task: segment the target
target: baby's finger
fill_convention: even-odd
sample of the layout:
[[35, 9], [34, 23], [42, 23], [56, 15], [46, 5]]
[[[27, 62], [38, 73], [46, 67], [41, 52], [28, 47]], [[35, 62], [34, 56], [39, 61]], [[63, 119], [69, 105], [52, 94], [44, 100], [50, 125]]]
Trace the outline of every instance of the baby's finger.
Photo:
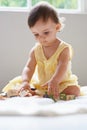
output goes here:
[[54, 99], [58, 99], [59, 97], [59, 92], [56, 88], [53, 95]]
[[48, 95], [53, 95], [53, 91], [51, 86], [48, 86]]

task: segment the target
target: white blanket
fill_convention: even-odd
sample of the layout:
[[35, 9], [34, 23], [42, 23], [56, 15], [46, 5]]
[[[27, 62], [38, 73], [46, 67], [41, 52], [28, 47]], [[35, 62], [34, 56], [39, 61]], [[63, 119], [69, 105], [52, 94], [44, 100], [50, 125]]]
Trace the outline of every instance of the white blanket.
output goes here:
[[0, 116], [3, 115], [1, 116], [5, 115], [3, 116], [10, 115], [14, 115], [31, 116], [56, 116], [63, 115], [83, 113], [87, 113], [87, 87], [82, 87], [82, 91], [86, 94], [84, 96], [80, 96], [75, 99], [76, 100], [72, 100], [66, 101], [60, 100], [56, 102], [55, 102], [51, 99], [47, 98], [31, 97], [15, 97], [4, 100], [0, 100]]

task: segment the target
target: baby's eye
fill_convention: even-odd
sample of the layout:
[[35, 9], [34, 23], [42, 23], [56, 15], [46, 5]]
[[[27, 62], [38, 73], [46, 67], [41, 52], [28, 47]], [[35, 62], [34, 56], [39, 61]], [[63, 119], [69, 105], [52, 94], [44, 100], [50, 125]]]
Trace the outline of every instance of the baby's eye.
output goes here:
[[44, 32], [45, 35], [48, 35], [50, 33], [48, 32]]
[[40, 36], [38, 34], [34, 34], [35, 38], [36, 37]]

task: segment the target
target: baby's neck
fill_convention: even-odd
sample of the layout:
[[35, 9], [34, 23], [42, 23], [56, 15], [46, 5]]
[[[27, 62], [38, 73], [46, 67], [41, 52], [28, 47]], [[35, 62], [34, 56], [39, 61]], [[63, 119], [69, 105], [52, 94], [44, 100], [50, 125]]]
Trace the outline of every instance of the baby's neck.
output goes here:
[[56, 51], [59, 46], [59, 45], [61, 42], [61, 41], [57, 39], [55, 42], [56, 43], [54, 43], [50, 46], [42, 46], [43, 50], [43, 52], [46, 58], [49, 59]]

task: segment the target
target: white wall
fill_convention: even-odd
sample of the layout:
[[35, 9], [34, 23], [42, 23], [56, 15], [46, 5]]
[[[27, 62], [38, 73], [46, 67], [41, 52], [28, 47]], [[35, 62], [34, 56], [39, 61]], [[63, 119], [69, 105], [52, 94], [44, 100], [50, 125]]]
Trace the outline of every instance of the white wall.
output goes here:
[[[28, 13], [26, 12], [11, 12], [1, 11], [0, 14], [0, 88], [4, 87], [8, 82], [8, 81], [17, 76], [20, 75], [28, 57], [28, 53], [31, 48], [34, 44], [35, 40], [34, 40], [30, 31], [28, 27], [27, 22]], [[87, 46], [87, 14], [62, 14], [59, 16], [63, 16], [66, 18], [65, 25], [66, 23], [64, 30], [58, 34], [60, 38], [71, 44], [72, 44], [73, 47], [75, 52], [72, 64], [73, 66], [73, 72], [78, 76], [80, 85], [87, 85], [86, 79], [87, 75], [87, 69], [86, 71], [87, 63], [86, 57], [87, 53], [87, 50], [86, 52]]]

